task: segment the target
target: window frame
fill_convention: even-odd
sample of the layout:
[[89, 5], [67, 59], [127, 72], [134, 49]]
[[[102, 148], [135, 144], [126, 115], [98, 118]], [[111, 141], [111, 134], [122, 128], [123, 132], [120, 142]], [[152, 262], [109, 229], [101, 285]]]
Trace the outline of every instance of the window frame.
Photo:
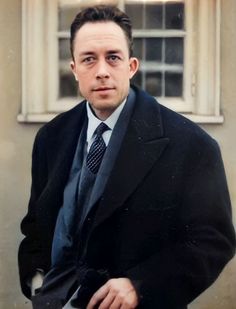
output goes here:
[[[67, 110], [79, 102], [80, 98], [68, 100], [68, 98], [58, 100], [59, 78], [59, 57], [55, 57], [58, 53], [58, 46], [59, 38], [68, 38], [68, 32], [58, 32], [58, 1], [26, 0], [22, 0], [22, 101], [20, 113], [17, 118], [19, 122], [36, 122], [43, 123], [49, 121], [59, 113]], [[184, 0], [187, 13], [185, 22], [188, 33], [184, 41], [185, 43], [184, 50], [187, 51], [184, 60], [184, 80], [183, 84], [184, 100], [188, 102], [189, 109], [186, 109], [186, 104], [180, 99], [160, 98], [160, 103], [182, 114], [197, 123], [223, 123], [224, 118], [220, 111], [220, 20], [221, 0]], [[134, 30], [134, 37], [143, 37], [145, 30]], [[169, 32], [165, 30], [165, 35], [178, 34], [171, 30]], [[150, 37], [150, 30], [147, 35]]]

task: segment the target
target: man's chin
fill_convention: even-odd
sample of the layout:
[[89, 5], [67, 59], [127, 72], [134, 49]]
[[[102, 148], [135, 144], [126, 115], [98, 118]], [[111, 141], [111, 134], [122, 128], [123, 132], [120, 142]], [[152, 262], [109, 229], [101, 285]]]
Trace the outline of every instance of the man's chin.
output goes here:
[[91, 106], [95, 114], [98, 118], [102, 120], [106, 120], [115, 110], [119, 105], [119, 104], [105, 103], [104, 102], [100, 103], [96, 102], [97, 103], [91, 104]]

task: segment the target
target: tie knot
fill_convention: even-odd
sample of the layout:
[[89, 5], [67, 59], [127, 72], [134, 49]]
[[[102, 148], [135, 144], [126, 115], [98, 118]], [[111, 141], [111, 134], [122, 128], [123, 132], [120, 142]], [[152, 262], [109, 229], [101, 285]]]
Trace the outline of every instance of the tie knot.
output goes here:
[[109, 127], [103, 122], [101, 122], [96, 129], [95, 132], [98, 137], [102, 136], [102, 135], [105, 131], [109, 130]]

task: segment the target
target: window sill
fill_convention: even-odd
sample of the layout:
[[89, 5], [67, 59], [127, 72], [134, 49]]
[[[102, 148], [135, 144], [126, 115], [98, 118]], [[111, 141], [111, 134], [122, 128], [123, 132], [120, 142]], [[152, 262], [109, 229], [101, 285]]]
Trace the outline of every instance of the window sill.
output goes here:
[[214, 116], [216, 115], [205, 115], [189, 114], [185, 114], [181, 113], [183, 116], [196, 123], [201, 124], [222, 124], [224, 121], [224, 116], [222, 115]]
[[[48, 113], [36, 114], [31, 113], [33, 114], [19, 114], [17, 117], [17, 121], [20, 123], [45, 123], [51, 120], [56, 116], [57, 116], [57, 113]], [[181, 114], [190, 120], [196, 123], [201, 124], [221, 124], [225, 121], [223, 115], [215, 116], [211, 115], [211, 116], [192, 114]]]
[[58, 115], [57, 113], [41, 113], [33, 114], [35, 113], [29, 114], [29, 113], [27, 114], [18, 114], [17, 119], [18, 122], [21, 123], [46, 123], [48, 122]]

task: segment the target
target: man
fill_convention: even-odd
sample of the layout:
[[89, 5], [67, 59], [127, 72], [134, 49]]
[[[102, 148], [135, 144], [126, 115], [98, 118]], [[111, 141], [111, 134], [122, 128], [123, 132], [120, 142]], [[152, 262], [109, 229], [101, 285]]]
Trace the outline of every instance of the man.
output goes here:
[[19, 255], [20, 276], [23, 293], [30, 298], [32, 281], [42, 272], [45, 276], [42, 286], [32, 298], [34, 308], [60, 308], [66, 304], [79, 308], [146, 308], [183, 308], [214, 282], [225, 265], [234, 254], [235, 246], [235, 235], [231, 219], [231, 207], [222, 160], [217, 143], [196, 125], [179, 115], [158, 104], [153, 97], [135, 87], [130, 87], [130, 80], [138, 69], [138, 60], [132, 56], [132, 44], [131, 25], [128, 16], [116, 8], [105, 6], [98, 6], [85, 9], [77, 15], [71, 27], [72, 70], [85, 101], [69, 111], [60, 115], [40, 129], [36, 137], [33, 151], [31, 195], [28, 212], [22, 223], [22, 231], [26, 236], [20, 246]]

